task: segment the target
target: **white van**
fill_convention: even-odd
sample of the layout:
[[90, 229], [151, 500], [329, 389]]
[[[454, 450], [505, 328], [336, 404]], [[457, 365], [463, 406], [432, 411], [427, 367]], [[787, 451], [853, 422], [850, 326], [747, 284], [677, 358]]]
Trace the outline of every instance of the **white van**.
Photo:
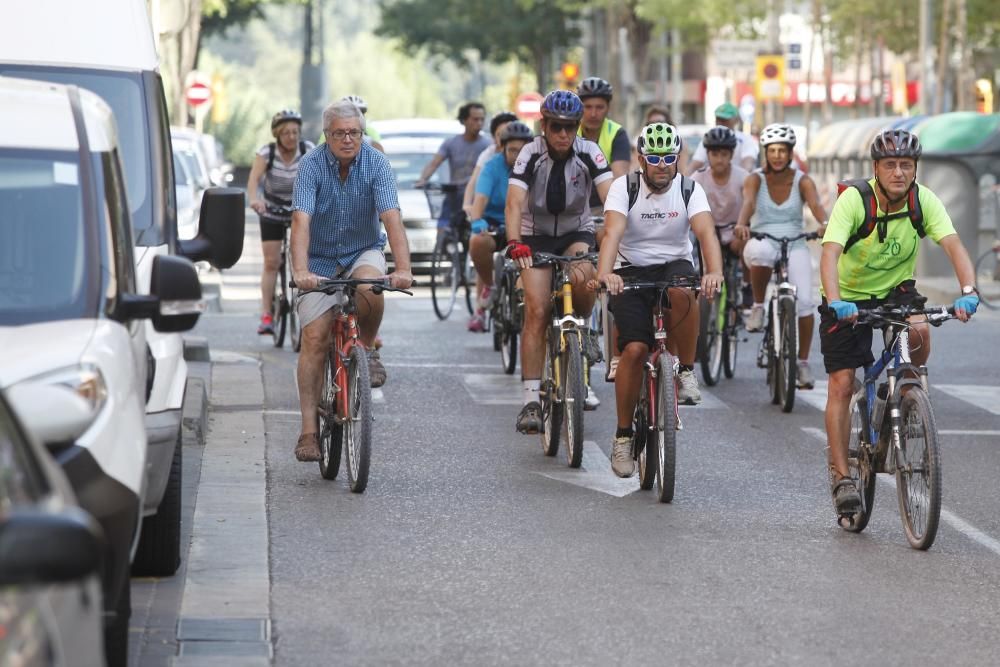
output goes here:
[[[6, 13], [0, 24], [0, 75], [75, 85], [95, 93], [108, 103], [116, 118], [133, 232], [139, 293], [149, 294], [155, 257], [179, 254], [194, 261], [206, 260], [219, 269], [234, 265], [243, 250], [244, 202], [242, 190], [218, 187], [207, 192], [202, 203], [198, 237], [183, 242], [177, 239], [176, 201], [168, 115], [146, 0], [95, 0], [81, 3], [62, 0], [34, 0]], [[146, 349], [138, 362], [150, 369], [150, 384], [145, 389], [148, 451], [143, 536], [135, 556], [134, 573], [163, 576], [175, 573], [180, 557], [180, 466], [177, 462], [181, 435], [182, 409], [187, 377], [181, 335], [158, 332], [146, 322]]]

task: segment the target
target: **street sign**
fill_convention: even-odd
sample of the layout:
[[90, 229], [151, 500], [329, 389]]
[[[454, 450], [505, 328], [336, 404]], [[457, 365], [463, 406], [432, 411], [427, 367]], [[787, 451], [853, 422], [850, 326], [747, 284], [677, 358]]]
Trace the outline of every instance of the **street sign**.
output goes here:
[[792, 69], [796, 70], [801, 69], [801, 60], [798, 58], [788, 58], [787, 63], [788, 69]]
[[756, 96], [759, 101], [782, 101], [784, 96], [785, 70], [785, 59], [783, 54], [759, 55], [756, 60], [756, 75], [755, 80]]
[[189, 85], [185, 93], [185, 97], [188, 104], [196, 108], [212, 100], [212, 91], [211, 86], [196, 80]]
[[539, 120], [542, 116], [540, 110], [541, 103], [545, 99], [542, 95], [536, 92], [528, 92], [520, 95], [515, 99], [514, 110], [516, 115], [525, 120]]
[[767, 50], [767, 43], [761, 40], [728, 40], [718, 39], [711, 42], [711, 53], [716, 67], [721, 70], [753, 70], [758, 53]]

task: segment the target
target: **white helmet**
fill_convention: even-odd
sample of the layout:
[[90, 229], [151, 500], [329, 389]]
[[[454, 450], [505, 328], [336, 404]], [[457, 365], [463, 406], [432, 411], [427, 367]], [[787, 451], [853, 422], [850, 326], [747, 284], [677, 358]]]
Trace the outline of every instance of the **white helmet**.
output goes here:
[[354, 104], [354, 105], [358, 107], [362, 114], [366, 114], [368, 109], [366, 102], [360, 96], [354, 95], [347, 95], [340, 99]]
[[771, 144], [780, 143], [785, 143], [792, 147], [796, 145], [796, 136], [793, 129], [788, 125], [776, 123], [766, 126], [760, 134], [760, 145], [765, 147]]

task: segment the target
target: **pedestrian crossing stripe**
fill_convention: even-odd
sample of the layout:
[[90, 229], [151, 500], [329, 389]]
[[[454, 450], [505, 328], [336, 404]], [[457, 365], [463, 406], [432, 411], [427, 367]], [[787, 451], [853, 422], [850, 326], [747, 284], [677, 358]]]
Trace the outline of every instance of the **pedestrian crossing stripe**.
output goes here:
[[[988, 385], [977, 385], [941, 384], [931, 383], [931, 390], [932, 400], [934, 392], [939, 391], [996, 415], [1000, 415], [1000, 386]], [[821, 411], [825, 411], [828, 387], [827, 381], [817, 381], [812, 391], [796, 391], [796, 402], [802, 401]]]

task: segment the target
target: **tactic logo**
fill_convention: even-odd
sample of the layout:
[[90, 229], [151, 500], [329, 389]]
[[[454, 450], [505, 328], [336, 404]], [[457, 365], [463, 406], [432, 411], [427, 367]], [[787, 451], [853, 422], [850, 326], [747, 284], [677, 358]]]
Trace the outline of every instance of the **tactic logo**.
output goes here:
[[673, 219], [679, 217], [679, 211], [673, 211], [665, 212], [659, 211], [653, 211], [655, 212], [640, 213], [640, 220], [658, 220]]

